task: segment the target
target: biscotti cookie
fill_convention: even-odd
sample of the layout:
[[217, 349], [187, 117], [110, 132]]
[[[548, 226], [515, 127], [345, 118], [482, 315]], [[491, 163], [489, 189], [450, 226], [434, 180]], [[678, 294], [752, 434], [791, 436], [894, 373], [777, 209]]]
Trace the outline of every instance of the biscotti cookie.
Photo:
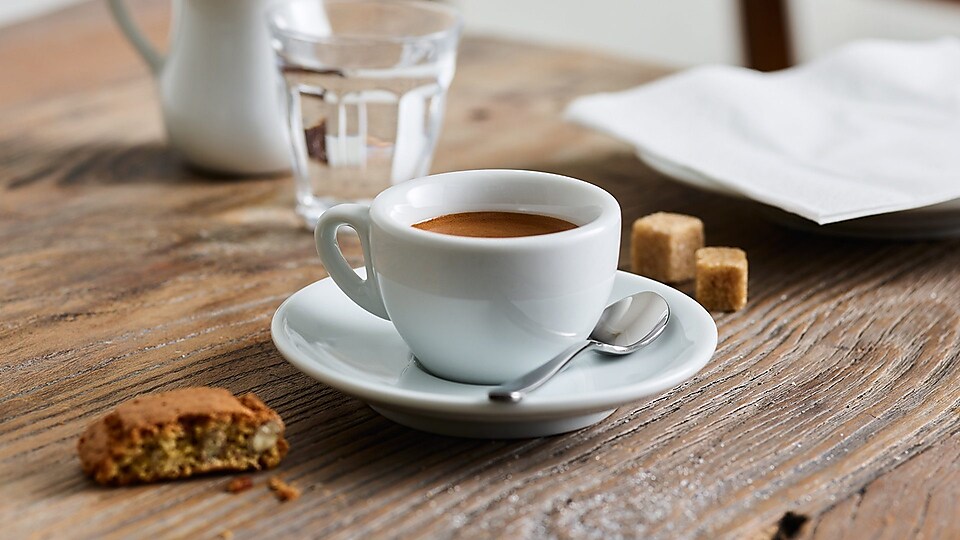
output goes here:
[[182, 478], [213, 471], [236, 471], [276, 467], [289, 448], [283, 437], [284, 425], [279, 415], [250, 392], [238, 398], [223, 388], [196, 387], [142, 396], [121, 404], [111, 413], [90, 425], [78, 442], [78, 451], [83, 471], [100, 484], [119, 485]]

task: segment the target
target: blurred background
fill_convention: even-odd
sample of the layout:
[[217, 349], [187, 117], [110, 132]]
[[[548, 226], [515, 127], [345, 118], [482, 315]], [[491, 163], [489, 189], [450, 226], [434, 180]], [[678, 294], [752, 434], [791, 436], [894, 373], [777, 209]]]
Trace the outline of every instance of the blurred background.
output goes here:
[[[588, 2], [581, 0], [448, 0], [463, 11], [469, 32], [596, 49], [622, 56], [653, 61], [675, 66], [686, 66], [704, 63], [727, 63], [767, 69], [775, 69], [812, 58], [845, 42], [866, 37], [921, 39], [957, 34], [960, 30], [960, 0], [600, 0]], [[83, 0], [3, 0], [0, 4], [0, 27], [66, 6]]]

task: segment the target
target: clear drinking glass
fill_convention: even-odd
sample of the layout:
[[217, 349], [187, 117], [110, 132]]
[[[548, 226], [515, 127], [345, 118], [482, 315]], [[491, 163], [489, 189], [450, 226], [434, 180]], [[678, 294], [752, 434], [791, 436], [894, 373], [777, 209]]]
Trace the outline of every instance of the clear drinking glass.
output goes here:
[[367, 201], [392, 184], [428, 174], [443, 115], [446, 93], [454, 75], [461, 19], [455, 10], [442, 4], [417, 0], [290, 0], [272, 7], [267, 15], [279, 68], [285, 84], [287, 118], [292, 142], [298, 212], [312, 228], [321, 213], [334, 204], [350, 201]]

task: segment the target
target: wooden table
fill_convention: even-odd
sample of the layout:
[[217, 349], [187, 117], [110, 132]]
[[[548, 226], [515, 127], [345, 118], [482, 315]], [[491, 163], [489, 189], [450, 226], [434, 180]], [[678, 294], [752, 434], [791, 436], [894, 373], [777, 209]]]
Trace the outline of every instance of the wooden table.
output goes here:
[[[462, 440], [425, 434], [393, 424], [348, 395], [316, 383], [287, 364], [271, 344], [268, 325], [274, 310], [287, 295], [324, 276], [309, 235], [294, 219], [290, 178], [208, 179], [189, 171], [165, 148], [154, 90], [145, 69], [122, 40], [100, 3], [92, 3], [0, 32], [0, 432], [0, 536], [52, 538], [213, 537], [229, 529], [239, 538], [307, 537], [708, 538], [960, 537], [960, 242], [893, 242], [845, 240], [794, 232], [764, 221], [754, 205], [681, 187], [648, 169], [622, 144], [562, 122], [559, 114], [570, 98], [590, 92], [625, 88], [661, 76], [663, 69], [589, 53], [471, 37], [464, 40], [435, 171], [500, 166], [546, 170], [582, 178], [607, 188], [622, 203], [625, 224], [652, 211], [669, 209], [703, 217], [710, 244], [743, 246], [751, 260], [751, 302], [738, 314], [716, 314], [721, 340], [714, 358], [699, 376], [655, 398], [626, 405], [597, 426], [561, 436], [519, 441]], [[271, 473], [256, 474], [256, 488], [234, 496], [223, 491], [229, 475], [123, 489], [97, 488], [81, 474], [75, 454], [76, 439], [86, 424], [131, 396], [189, 385], [219, 385], [236, 392], [255, 391], [285, 417], [292, 449], [277, 473], [305, 491], [300, 500], [281, 504], [263, 487]], [[159, 38], [168, 24], [166, 1], [133, 2], [150, 33]], [[353, 262], [360, 263], [356, 242], [344, 248]]]

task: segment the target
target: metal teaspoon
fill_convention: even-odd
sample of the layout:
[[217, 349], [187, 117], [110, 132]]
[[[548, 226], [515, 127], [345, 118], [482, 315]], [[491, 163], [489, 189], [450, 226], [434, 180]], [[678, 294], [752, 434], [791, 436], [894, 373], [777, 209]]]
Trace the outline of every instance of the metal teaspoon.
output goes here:
[[521, 401], [526, 394], [540, 387], [582, 352], [592, 350], [611, 355], [626, 355], [634, 352], [657, 339], [665, 329], [670, 316], [669, 306], [661, 296], [652, 292], [642, 292], [622, 299], [606, 307], [587, 341], [574, 344], [547, 363], [514, 380], [489, 390], [489, 398], [492, 400], [516, 403]]

